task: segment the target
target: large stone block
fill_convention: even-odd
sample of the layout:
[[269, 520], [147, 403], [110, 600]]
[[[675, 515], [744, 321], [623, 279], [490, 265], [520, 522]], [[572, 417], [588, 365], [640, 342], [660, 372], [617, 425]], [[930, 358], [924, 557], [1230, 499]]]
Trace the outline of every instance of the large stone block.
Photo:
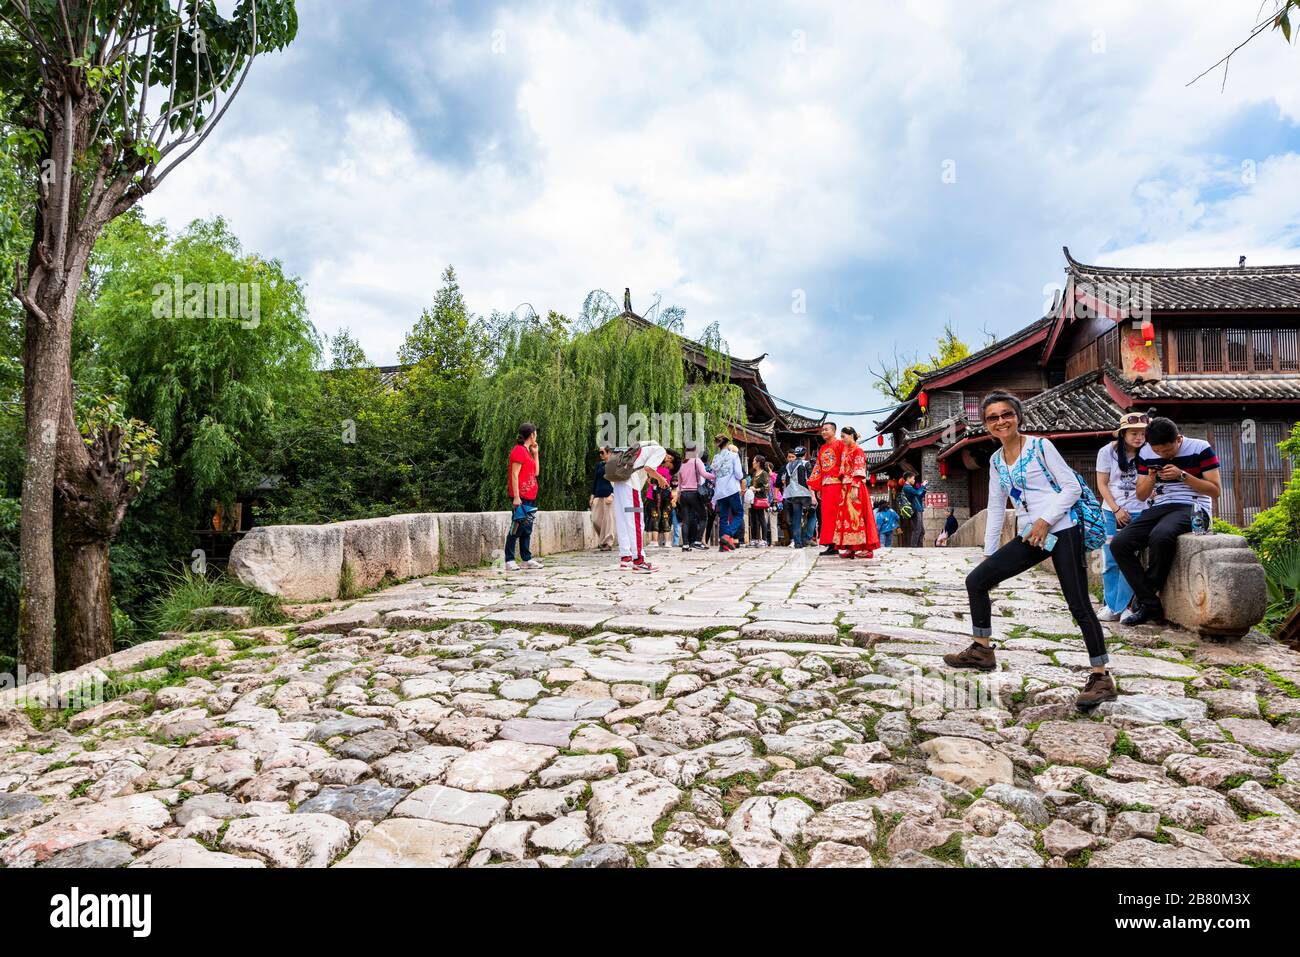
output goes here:
[[[532, 550], [538, 554], [552, 554], [560, 552], [584, 550], [588, 547], [588, 529], [591, 525], [589, 513], [574, 511], [558, 511], [552, 512], [540, 511], [535, 521], [532, 543]], [[594, 527], [591, 533], [594, 539]]]
[[400, 516], [406, 520], [409, 537], [411, 558], [411, 576], [419, 576], [434, 574], [440, 569], [439, 557], [438, 516], [432, 513], [418, 513]]
[[410, 516], [398, 516], [358, 520], [337, 523], [344, 532], [342, 564], [350, 570], [355, 587], [361, 590], [372, 590], [386, 578], [397, 581], [413, 578], [412, 543]]
[[[987, 524], [988, 513], [985, 508], [960, 525], [957, 531], [950, 536], [948, 542], [948, 547], [972, 547], [983, 548]], [[1008, 511], [1004, 519], [1004, 525], [999, 544], [1004, 544], [1012, 539], [1015, 533], [1015, 514]], [[940, 512], [941, 516], [947, 513]], [[925, 514], [929, 515], [930, 509]]]
[[1225, 534], [1185, 535], [1179, 537], [1175, 561], [1161, 598], [1167, 617], [1176, 624], [1205, 636], [1240, 637], [1263, 618], [1267, 602], [1267, 587], [1265, 573], [1256, 556], [1243, 537]]
[[503, 549], [510, 522], [510, 512], [473, 512], [469, 513], [441, 513], [437, 514], [438, 528], [439, 568], [443, 570], [478, 566], [491, 559], [494, 552]]
[[295, 601], [311, 601], [337, 598], [343, 559], [345, 530], [342, 524], [320, 525], [264, 526], [251, 529], [233, 548], [228, 565], [228, 572], [242, 582], [260, 591]]

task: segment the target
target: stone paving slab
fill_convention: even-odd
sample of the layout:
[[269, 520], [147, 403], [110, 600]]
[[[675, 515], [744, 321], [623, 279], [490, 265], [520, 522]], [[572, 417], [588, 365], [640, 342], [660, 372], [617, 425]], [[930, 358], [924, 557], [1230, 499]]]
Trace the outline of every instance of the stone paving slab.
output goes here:
[[703, 616], [687, 617], [653, 614], [648, 613], [639, 615], [624, 615], [608, 619], [603, 623], [604, 627], [618, 631], [681, 634], [694, 634], [719, 628], [739, 628], [749, 620], [742, 617], [707, 617]]
[[487, 615], [485, 620], [515, 625], [545, 626], [586, 630], [592, 630], [600, 626], [611, 616], [606, 612], [573, 612], [553, 610], [539, 610], [528, 607], [522, 607], [518, 609], [497, 612]]

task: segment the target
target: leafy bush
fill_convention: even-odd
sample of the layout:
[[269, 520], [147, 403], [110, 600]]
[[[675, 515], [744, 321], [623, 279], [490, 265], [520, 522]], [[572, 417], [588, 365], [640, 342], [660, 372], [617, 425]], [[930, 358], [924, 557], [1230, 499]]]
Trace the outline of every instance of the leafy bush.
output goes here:
[[199, 631], [191, 613], [197, 609], [217, 606], [231, 606], [252, 607], [255, 625], [279, 624], [286, 620], [278, 599], [255, 590], [226, 575], [205, 576], [187, 570], [169, 576], [163, 592], [153, 606], [149, 616], [149, 624], [156, 633]]
[[[1297, 467], [1277, 503], [1272, 507], [1258, 514], [1244, 535], [1262, 559], [1281, 552], [1291, 543], [1300, 539], [1300, 467]], [[1296, 424], [1290, 436], [1279, 444], [1280, 451], [1294, 463], [1300, 464], [1300, 423]]]
[[1269, 603], [1263, 624], [1268, 631], [1274, 631], [1295, 608], [1300, 597], [1300, 543], [1294, 542], [1261, 559], [1266, 575], [1268, 587]]

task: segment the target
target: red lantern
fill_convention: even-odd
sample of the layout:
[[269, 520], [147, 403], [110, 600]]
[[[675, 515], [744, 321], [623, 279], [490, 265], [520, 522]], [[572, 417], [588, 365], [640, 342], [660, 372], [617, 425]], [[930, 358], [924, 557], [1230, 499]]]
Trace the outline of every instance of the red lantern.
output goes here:
[[938, 464], [940, 477], [945, 480], [948, 478], [948, 465], [947, 460], [940, 460]]
[[896, 480], [890, 478], [887, 483], [887, 488], [892, 491], [896, 488]]
[[1142, 322], [1141, 331], [1142, 339], [1145, 346], [1150, 346], [1154, 343], [1155, 337], [1154, 327], [1153, 323], [1149, 318]]
[[883, 447], [884, 443], [884, 437], [883, 433], [878, 435], [878, 446]]
[[926, 391], [921, 391], [917, 398], [921, 412], [925, 412], [928, 405], [928, 397]]
[[872, 472], [869, 478], [870, 487], [874, 488], [876, 484], [876, 475]]

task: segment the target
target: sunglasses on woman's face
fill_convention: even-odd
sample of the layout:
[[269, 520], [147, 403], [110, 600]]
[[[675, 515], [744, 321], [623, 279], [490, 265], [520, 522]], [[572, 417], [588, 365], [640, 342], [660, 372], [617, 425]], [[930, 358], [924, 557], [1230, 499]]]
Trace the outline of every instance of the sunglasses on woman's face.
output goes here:
[[1004, 421], [1012, 420], [1017, 418], [1017, 413], [1013, 410], [1008, 410], [1004, 412], [985, 415], [984, 420], [985, 424], [992, 425]]

